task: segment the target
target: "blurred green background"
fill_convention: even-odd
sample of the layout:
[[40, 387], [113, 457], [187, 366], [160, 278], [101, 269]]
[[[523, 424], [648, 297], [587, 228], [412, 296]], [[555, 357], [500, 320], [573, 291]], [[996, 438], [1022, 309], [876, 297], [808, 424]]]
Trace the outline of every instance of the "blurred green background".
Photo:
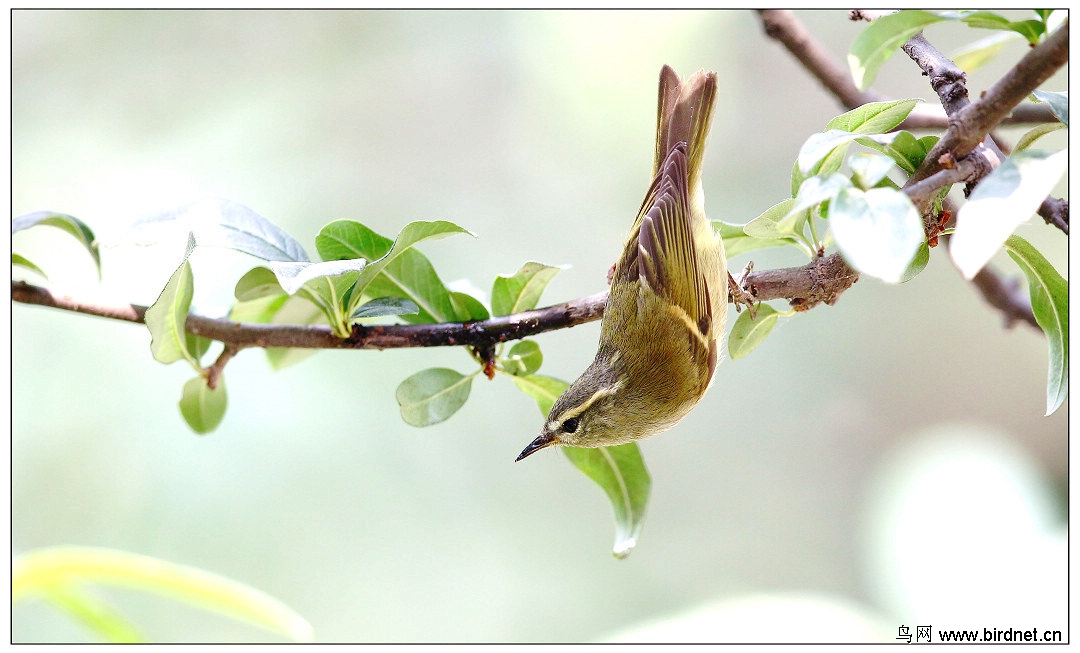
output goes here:
[[[1066, 629], [1067, 406], [1045, 418], [1046, 342], [1023, 324], [1009, 330], [937, 248], [924, 274], [896, 287], [865, 277], [837, 302], [786, 321], [748, 358], [723, 363], [708, 397], [677, 428], [640, 445], [654, 481], [649, 516], [636, 551], [624, 562], [611, 558], [613, 523], [606, 497], [557, 451], [511, 462], [542, 424], [535, 404], [504, 378], [476, 383], [469, 403], [446, 423], [418, 430], [401, 422], [393, 394], [398, 382], [428, 365], [473, 370], [463, 349], [323, 353], [276, 373], [256, 350], [244, 352], [226, 368], [230, 405], [222, 427], [203, 438], [190, 433], [175, 406], [191, 368], [154, 363], [144, 327], [20, 305], [12, 307], [12, 541], [15, 554], [60, 543], [110, 547], [212, 570], [273, 594], [311, 620], [320, 641], [592, 641], [618, 639], [741, 641], [892, 641], [899, 626]], [[356, 218], [389, 237], [412, 220], [449, 219], [477, 233], [420, 246], [446, 280], [466, 279], [482, 289], [528, 260], [572, 265], [552, 282], [542, 304], [599, 292], [649, 182], [658, 72], [665, 62], [684, 75], [700, 68], [719, 70], [722, 87], [704, 177], [709, 217], [742, 224], [789, 195], [792, 163], [803, 141], [842, 110], [763, 30], [752, 12], [373, 12], [17, 11], [12, 14], [13, 215], [48, 208], [88, 221], [106, 245], [100, 286], [86, 254], [58, 230], [38, 229], [16, 235], [13, 246], [43, 267], [58, 292], [109, 302], [151, 303], [182, 257], [184, 239], [139, 248], [124, 240], [132, 221], [210, 195], [244, 203], [293, 234], [310, 251], [319, 228], [334, 219]], [[152, 639], [160, 641], [278, 641], [260, 630], [159, 598], [105, 591]], [[230, 251], [195, 252], [195, 311], [220, 316], [249, 260]], [[592, 358], [599, 330], [595, 323], [538, 337], [546, 356], [542, 373], [572, 380]], [[24, 603], [11, 614], [14, 641], [92, 641], [92, 636], [44, 603]], [[901, 54], [885, 64], [874, 88], [891, 96], [937, 100], [915, 66]], [[798, 14], [840, 62], [861, 27], [831, 11]], [[1066, 237], [1034, 219], [1018, 230], [1067, 273]], [[1016, 40], [995, 63], [968, 76], [974, 97], [1028, 50]], [[927, 34], [945, 52], [988, 34], [941, 24]], [[752, 255], [758, 269], [803, 264], [797, 251], [765, 250]], [[1003, 255], [993, 264], [1024, 281]], [[1063, 72], [1043, 88], [1067, 88]]]

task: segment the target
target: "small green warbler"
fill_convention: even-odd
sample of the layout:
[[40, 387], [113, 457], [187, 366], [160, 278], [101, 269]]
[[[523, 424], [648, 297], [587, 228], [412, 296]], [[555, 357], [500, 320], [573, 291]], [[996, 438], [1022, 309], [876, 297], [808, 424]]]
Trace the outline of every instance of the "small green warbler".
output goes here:
[[665, 65], [660, 74], [657, 129], [652, 182], [613, 272], [602, 324], [598, 351], [593, 362], [554, 404], [540, 434], [518, 455], [518, 461], [548, 446], [598, 447], [616, 445], [644, 438], [673, 427], [695, 406], [709, 387], [719, 358], [719, 339], [724, 335], [728, 298], [728, 274], [723, 243], [706, 218], [701, 178], [703, 156], [717, 90], [717, 73], [699, 71], [683, 82], [671, 67]]

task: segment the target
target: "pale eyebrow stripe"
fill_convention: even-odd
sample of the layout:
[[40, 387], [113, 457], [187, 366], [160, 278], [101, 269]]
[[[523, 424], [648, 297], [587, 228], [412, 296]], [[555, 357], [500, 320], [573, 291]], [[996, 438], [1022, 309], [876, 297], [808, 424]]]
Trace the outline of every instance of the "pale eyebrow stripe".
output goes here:
[[594, 403], [600, 399], [615, 393], [621, 385], [617, 382], [614, 386], [601, 388], [594, 393], [590, 398], [580, 405], [561, 414], [556, 422], [549, 422], [549, 427], [560, 425], [568, 419], [579, 415], [590, 407]]

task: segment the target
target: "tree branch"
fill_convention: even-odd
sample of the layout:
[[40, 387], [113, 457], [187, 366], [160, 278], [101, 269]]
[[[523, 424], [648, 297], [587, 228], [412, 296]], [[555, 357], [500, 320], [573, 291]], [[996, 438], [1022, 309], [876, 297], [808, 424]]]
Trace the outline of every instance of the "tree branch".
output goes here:
[[1068, 200], [1058, 198], [1048, 197], [1040, 206], [1037, 212], [1047, 223], [1060, 229], [1068, 236], [1069, 231], [1069, 204]]
[[989, 266], [985, 266], [973, 277], [972, 282], [978, 287], [985, 300], [994, 307], [1001, 311], [1005, 319], [1005, 326], [1010, 327], [1018, 321], [1022, 321], [1032, 326], [1036, 329], [1040, 328], [1035, 318], [1028, 298], [1018, 279], [1014, 278], [1007, 281], [1002, 280]]
[[[524, 338], [597, 320], [602, 317], [607, 296], [607, 291], [556, 305], [515, 314], [466, 323], [452, 323], [355, 326], [349, 338], [337, 338], [327, 326], [308, 326], [246, 323], [189, 314], [185, 326], [187, 332], [220, 342], [237, 349], [249, 347], [271, 347], [333, 349], [382, 349], [416, 347], [455, 346], [489, 347], [496, 343]], [[837, 253], [800, 267], [754, 272], [746, 276], [745, 287], [759, 302], [786, 298], [797, 310], [806, 310], [821, 303], [834, 304], [841, 293], [858, 280], [858, 274], [846, 266]], [[143, 324], [147, 307], [135, 304], [116, 306], [90, 304], [70, 297], [56, 296], [47, 289], [22, 281], [11, 281], [12, 301]], [[221, 364], [236, 354], [235, 350]]]
[[[947, 154], [955, 161], [966, 156], [1026, 97], [1068, 61], [1068, 45], [1069, 23], [1065, 22], [1061, 27], [1034, 48], [996, 83], [975, 101], [961, 105], [949, 114], [949, 127], [929, 153], [911, 179], [912, 183], [918, 182], [942, 169], [942, 157]], [[947, 110], [959, 102], [952, 100], [944, 105]], [[923, 61], [915, 59], [922, 67]]]
[[[859, 91], [852, 80], [849, 70], [836, 62], [827, 51], [806, 29], [790, 10], [758, 10], [764, 31], [771, 38], [779, 42], [837, 99], [841, 106], [849, 110], [870, 102], [886, 101], [887, 97], [872, 91]], [[927, 105], [919, 105], [897, 129], [915, 130], [920, 129], [946, 129], [949, 125], [947, 116], [935, 107]], [[1050, 122], [1056, 120], [1049, 107], [1043, 104], [1027, 103], [1015, 108], [1000, 124], [1020, 124]]]
[[[1002, 102], [999, 96], [1017, 98], [1013, 104], [996, 104], [996, 122], [988, 121], [978, 138], [973, 138], [969, 153], [982, 141], [985, 147], [975, 156], [958, 156], [943, 149], [928, 154], [920, 176], [910, 178], [904, 190], [924, 215], [928, 203], [940, 189], [961, 182], [974, 183], [990, 172], [1005, 156], [988, 135], [991, 128], [1001, 124], [1027, 122], [1048, 122], [1056, 119], [1045, 105], [1027, 104], [1014, 106], [1067, 60], [1067, 23], [1049, 39], [1027, 55], [1016, 67], [978, 101], [979, 105]], [[790, 11], [760, 10], [759, 14], [766, 34], [781, 43], [846, 108], [850, 109], [863, 103], [886, 99], [872, 92], [860, 92], [851, 80], [847, 70], [835, 62], [826, 51], [805, 29]], [[898, 129], [937, 127], [951, 131], [958, 117], [972, 115], [964, 73], [919, 34], [904, 44], [903, 49], [921, 68], [928, 77], [946, 112], [946, 116], [911, 115]], [[988, 302], [1003, 312], [1009, 325], [1020, 319], [1037, 327], [1029, 302], [1012, 286], [1003, 281], [990, 268], [984, 268], [973, 281]], [[1068, 201], [1048, 198], [1038, 211], [1048, 222], [1068, 233]], [[936, 216], [926, 216], [928, 234], [935, 240], [941, 224], [930, 224]], [[852, 20], [873, 20], [872, 12], [851, 12]], [[1025, 80], [1018, 91], [1017, 77]]]

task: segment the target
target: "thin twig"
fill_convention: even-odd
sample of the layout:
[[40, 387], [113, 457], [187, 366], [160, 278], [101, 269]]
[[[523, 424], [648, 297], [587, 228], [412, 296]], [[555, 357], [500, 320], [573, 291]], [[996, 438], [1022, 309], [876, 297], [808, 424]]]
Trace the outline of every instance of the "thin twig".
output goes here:
[[226, 344], [222, 352], [211, 366], [204, 370], [206, 377], [206, 383], [210, 390], [216, 389], [218, 380], [223, 372], [225, 366], [242, 348], [232, 344]]

